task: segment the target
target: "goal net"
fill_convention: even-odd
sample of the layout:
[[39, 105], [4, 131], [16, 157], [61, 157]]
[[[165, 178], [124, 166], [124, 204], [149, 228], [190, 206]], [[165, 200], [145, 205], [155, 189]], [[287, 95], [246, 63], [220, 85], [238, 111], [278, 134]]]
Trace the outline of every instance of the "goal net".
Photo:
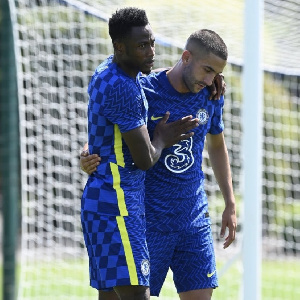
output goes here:
[[[79, 169], [79, 154], [87, 138], [87, 88], [90, 78], [98, 64], [113, 52], [107, 24], [109, 17], [116, 9], [127, 6], [137, 6], [145, 9], [156, 37], [156, 67], [171, 66], [178, 60], [186, 39], [190, 33], [200, 28], [209, 28], [219, 33], [229, 47], [229, 60], [224, 72], [227, 85], [224, 116], [226, 140], [231, 163], [234, 189], [238, 208], [239, 225], [236, 241], [226, 250], [221, 249], [223, 242], [219, 237], [221, 219], [224, 203], [205, 151], [203, 168], [206, 175], [206, 190], [208, 195], [219, 275], [219, 288], [214, 291], [214, 299], [240, 299], [242, 286], [241, 280], [243, 271], [241, 257], [242, 236], [243, 219], [241, 213], [243, 194], [241, 183], [243, 169], [241, 147], [242, 128], [241, 111], [243, 99], [241, 81], [243, 61], [244, 0], [203, 1], [187, 0], [160, 1], [156, 0], [125, 1], [113, 0], [76, 1], [40, 0], [10, 0], [11, 17], [13, 21], [18, 78], [18, 87], [20, 127], [22, 197], [21, 201], [22, 219], [18, 299], [58, 299], [97, 299], [96, 291], [89, 287], [87, 256], [82, 237], [80, 219], [80, 199], [87, 176]], [[299, 130], [300, 94], [300, 40], [299, 36], [300, 20], [300, 0], [265, 0], [264, 5], [264, 125], [262, 190], [263, 208], [263, 237], [262, 292], [264, 300], [285, 299], [300, 299], [299, 275], [300, 184]], [[159, 300], [178, 299], [170, 271]]]

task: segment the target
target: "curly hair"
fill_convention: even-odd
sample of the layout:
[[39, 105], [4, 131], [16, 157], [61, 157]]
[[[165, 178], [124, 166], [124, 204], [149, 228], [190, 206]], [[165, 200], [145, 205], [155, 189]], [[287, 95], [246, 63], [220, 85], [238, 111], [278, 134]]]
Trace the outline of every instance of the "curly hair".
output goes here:
[[113, 43], [117, 39], [124, 39], [130, 34], [132, 27], [139, 26], [146, 26], [149, 22], [145, 10], [133, 7], [126, 7], [116, 11], [109, 20], [109, 34]]
[[221, 37], [215, 32], [211, 30], [205, 29], [201, 29], [191, 34], [188, 39], [185, 47], [188, 51], [191, 45], [194, 44], [198, 46], [208, 53], [212, 53], [221, 58], [225, 60], [227, 60], [228, 56], [228, 52], [227, 47], [225, 43]]

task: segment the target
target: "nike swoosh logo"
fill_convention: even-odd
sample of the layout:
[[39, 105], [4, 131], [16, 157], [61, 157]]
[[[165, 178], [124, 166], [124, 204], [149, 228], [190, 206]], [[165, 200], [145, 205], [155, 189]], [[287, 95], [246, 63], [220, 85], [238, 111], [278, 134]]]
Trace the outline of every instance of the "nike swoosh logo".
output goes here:
[[210, 278], [211, 277], [215, 274], [216, 270], [211, 273], [207, 273], [207, 277]]
[[163, 118], [162, 116], [156, 117], [153, 115], [151, 116], [151, 120], [155, 121], [156, 120]]

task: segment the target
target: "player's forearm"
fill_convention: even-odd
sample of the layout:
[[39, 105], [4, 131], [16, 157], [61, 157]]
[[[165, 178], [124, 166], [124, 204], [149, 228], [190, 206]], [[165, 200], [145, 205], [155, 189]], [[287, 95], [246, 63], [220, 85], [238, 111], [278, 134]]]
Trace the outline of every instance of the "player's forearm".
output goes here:
[[151, 162], [152, 166], [151, 167], [158, 161], [161, 155], [163, 150], [165, 147], [163, 143], [159, 140], [154, 139], [154, 140], [151, 141], [151, 154], [150, 152]]
[[162, 152], [162, 150], [161, 148], [156, 146], [156, 147], [152, 144], [150, 144], [148, 150], [143, 152], [143, 158], [141, 159], [139, 158], [135, 155], [133, 158], [135, 164], [137, 168], [138, 168], [145, 171], [149, 169], [156, 164], [160, 157]]
[[218, 183], [223, 196], [224, 197], [225, 205], [228, 206], [230, 205], [235, 206], [235, 200], [233, 192], [232, 182], [232, 178], [231, 173], [227, 149], [225, 142], [217, 147], [208, 147], [208, 151], [210, 160], [216, 179]]
[[147, 143], [147, 147], [148, 151], [145, 151], [143, 155], [143, 159], [139, 161], [135, 160], [135, 163], [137, 167], [143, 170], [147, 170], [155, 165], [157, 161], [158, 161], [165, 146], [162, 140], [154, 138], [151, 142]]
[[147, 170], [153, 166], [158, 160], [161, 154], [163, 148], [163, 144], [158, 140], [156, 139], [151, 143], [147, 129], [148, 128], [144, 125], [140, 127], [124, 133], [122, 135], [126, 143], [129, 148], [132, 158], [136, 167], [142, 170]]

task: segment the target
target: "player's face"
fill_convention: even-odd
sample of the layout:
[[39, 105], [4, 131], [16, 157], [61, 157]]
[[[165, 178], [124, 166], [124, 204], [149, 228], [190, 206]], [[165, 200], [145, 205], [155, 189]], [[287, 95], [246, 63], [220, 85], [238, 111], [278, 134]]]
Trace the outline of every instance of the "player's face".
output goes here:
[[145, 26], [137, 27], [132, 27], [131, 36], [124, 41], [125, 47], [125, 52], [122, 58], [124, 68], [127, 73], [134, 76], [140, 71], [146, 74], [151, 72], [154, 63], [155, 51], [155, 39], [150, 25]]
[[182, 76], [184, 84], [186, 88], [186, 92], [198, 93], [201, 90], [207, 86], [211, 85], [214, 79], [217, 74], [222, 72], [226, 64], [226, 61], [219, 57], [211, 53], [201, 57], [201, 58], [191, 55], [185, 65], [183, 72], [183, 76]]

